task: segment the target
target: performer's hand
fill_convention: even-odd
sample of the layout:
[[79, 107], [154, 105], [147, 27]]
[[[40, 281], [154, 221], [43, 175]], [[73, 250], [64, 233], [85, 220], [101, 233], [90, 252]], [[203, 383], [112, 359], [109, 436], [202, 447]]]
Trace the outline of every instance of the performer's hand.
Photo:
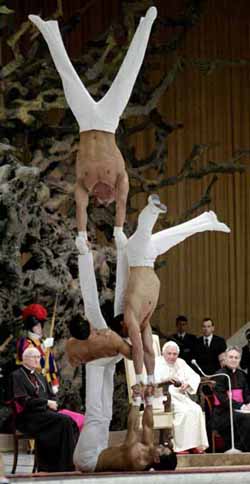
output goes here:
[[155, 396], [155, 392], [156, 386], [153, 384], [147, 384], [145, 388], [144, 394], [145, 398], [153, 397]]
[[178, 388], [179, 387], [181, 387], [182, 383], [178, 380], [174, 379], [171, 379], [170, 381], [174, 386]]
[[46, 338], [43, 342], [44, 349], [45, 347], [46, 349], [49, 348], [53, 347], [54, 343], [54, 339], [53, 337], [50, 337]]
[[141, 397], [143, 400], [144, 398], [145, 385], [142, 383], [138, 384], [136, 384], [132, 386], [132, 399], [135, 400], [139, 397]]
[[49, 409], [56, 411], [57, 411], [58, 405], [56, 401], [52, 400], [48, 400], [47, 403], [47, 407], [48, 405]]
[[185, 393], [189, 385], [186, 383], [182, 383], [180, 387], [180, 391], [184, 393]]
[[123, 231], [122, 227], [114, 227], [114, 233], [113, 233], [115, 241], [116, 248], [120, 250], [124, 249], [127, 245], [128, 240], [124, 232]]
[[84, 237], [78, 235], [75, 240], [75, 243], [78, 250], [81, 256], [82, 255], [86, 255], [90, 250], [89, 245], [87, 241]]

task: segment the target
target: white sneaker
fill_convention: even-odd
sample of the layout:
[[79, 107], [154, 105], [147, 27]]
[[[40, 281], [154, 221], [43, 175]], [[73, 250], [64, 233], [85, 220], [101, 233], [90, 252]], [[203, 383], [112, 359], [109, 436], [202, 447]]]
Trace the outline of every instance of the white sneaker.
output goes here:
[[216, 215], [213, 211], [209, 211], [209, 217], [213, 224], [213, 230], [221, 231], [226, 233], [230, 233], [231, 231], [229, 227], [225, 224], [219, 221]]
[[157, 208], [160, 214], [161, 213], [165, 213], [167, 212], [167, 208], [166, 205], [162, 204], [158, 195], [157, 194], [153, 194], [148, 197], [148, 204], [149, 204]]

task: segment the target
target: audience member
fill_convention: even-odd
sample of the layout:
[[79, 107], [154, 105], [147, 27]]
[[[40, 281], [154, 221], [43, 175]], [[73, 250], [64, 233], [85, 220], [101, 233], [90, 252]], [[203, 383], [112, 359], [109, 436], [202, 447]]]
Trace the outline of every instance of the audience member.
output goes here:
[[22, 316], [24, 323], [24, 327], [27, 333], [26, 335], [19, 338], [17, 342], [17, 355], [16, 362], [19, 366], [22, 362], [22, 355], [25, 349], [29, 347], [37, 348], [40, 353], [40, 365], [37, 371], [40, 371], [45, 377], [52, 388], [52, 391], [56, 394], [59, 388], [59, 382], [58, 373], [52, 349], [54, 342], [54, 338], [43, 338], [43, 329], [47, 316], [47, 310], [39, 304], [31, 304], [22, 310]]
[[169, 339], [173, 339], [179, 345], [180, 351], [179, 357], [185, 360], [190, 365], [191, 361], [195, 356], [195, 349], [197, 340], [196, 336], [192, 334], [187, 332], [188, 326], [188, 320], [186, 316], [180, 315], [176, 319], [176, 333], [172, 335], [173, 336]]
[[188, 396], [196, 394], [200, 381], [199, 375], [191, 369], [183, 359], [178, 358], [179, 348], [177, 344], [173, 341], [169, 341], [163, 346], [162, 353], [162, 357], [156, 358], [156, 370], [155, 374], [157, 383], [171, 383], [169, 390], [172, 398], [173, 412], [174, 416], [173, 419], [174, 436], [173, 440], [174, 444], [174, 450], [178, 453], [203, 453], [208, 446], [207, 434], [206, 433], [205, 421], [201, 407]]
[[199, 337], [196, 344], [195, 357], [199, 365], [204, 372], [209, 375], [215, 373], [220, 367], [219, 359], [218, 356], [226, 350], [226, 344], [224, 338], [221, 337], [214, 334], [215, 327], [212, 318], [208, 317], [203, 319], [202, 328], [203, 336]]
[[28, 433], [36, 439], [37, 449], [37, 457], [38, 471], [51, 472], [62, 472], [74, 470], [73, 459], [73, 452], [79, 434], [77, 426], [73, 419], [66, 415], [57, 412], [58, 405], [47, 381], [36, 369], [39, 365], [40, 357], [40, 353], [38, 349], [30, 347], [23, 352], [23, 362], [18, 369], [13, 372], [11, 376], [12, 398], [16, 413], [16, 423], [17, 429], [24, 433]]
[[245, 336], [247, 340], [247, 344], [242, 348], [242, 354], [241, 358], [240, 367], [245, 370], [246, 370], [247, 374], [247, 380], [249, 388], [250, 388], [250, 328], [248, 328], [245, 333]]
[[224, 368], [226, 365], [226, 352], [222, 352], [224, 353], [219, 354], [218, 358], [219, 362], [221, 368]]
[[[224, 368], [217, 371], [217, 376], [221, 373], [227, 373], [230, 377], [232, 388], [232, 399], [233, 409], [239, 411], [234, 411], [234, 427], [235, 447], [242, 451], [249, 452], [250, 450], [250, 422], [249, 418], [250, 404], [250, 399], [246, 376], [243, 371], [239, 368], [241, 356], [241, 350], [237, 347], [229, 347], [226, 351], [226, 365]], [[212, 424], [214, 429], [217, 430], [224, 440], [226, 450], [231, 447], [230, 415], [229, 412], [229, 389], [227, 377], [223, 376], [216, 377], [216, 384], [214, 390], [214, 411]]]

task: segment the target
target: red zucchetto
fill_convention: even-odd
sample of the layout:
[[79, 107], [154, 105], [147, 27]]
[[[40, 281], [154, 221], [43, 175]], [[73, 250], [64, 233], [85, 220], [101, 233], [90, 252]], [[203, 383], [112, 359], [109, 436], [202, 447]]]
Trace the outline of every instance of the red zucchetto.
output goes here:
[[47, 311], [42, 305], [38, 304], [31, 304], [22, 310], [22, 316], [23, 320], [26, 320], [29, 316], [33, 316], [34, 317], [40, 321], [44, 321], [47, 317]]

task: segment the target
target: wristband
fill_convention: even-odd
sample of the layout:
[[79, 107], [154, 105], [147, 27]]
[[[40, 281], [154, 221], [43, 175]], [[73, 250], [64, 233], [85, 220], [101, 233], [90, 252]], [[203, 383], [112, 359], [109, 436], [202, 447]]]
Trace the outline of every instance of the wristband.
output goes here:
[[150, 384], [154, 385], [155, 381], [155, 379], [154, 374], [148, 374], [147, 377], [147, 384], [150, 385]]
[[79, 231], [78, 234], [79, 237], [84, 238], [85, 241], [89, 240], [88, 239], [87, 235], [87, 231]]
[[113, 235], [115, 236], [119, 234], [123, 233], [123, 227], [119, 226], [115, 226], [114, 228]]
[[143, 374], [136, 374], [136, 384], [141, 384], [145, 383], [143, 381]]
[[145, 400], [146, 406], [153, 406], [154, 396], [148, 396], [150, 397], [146, 397]]

